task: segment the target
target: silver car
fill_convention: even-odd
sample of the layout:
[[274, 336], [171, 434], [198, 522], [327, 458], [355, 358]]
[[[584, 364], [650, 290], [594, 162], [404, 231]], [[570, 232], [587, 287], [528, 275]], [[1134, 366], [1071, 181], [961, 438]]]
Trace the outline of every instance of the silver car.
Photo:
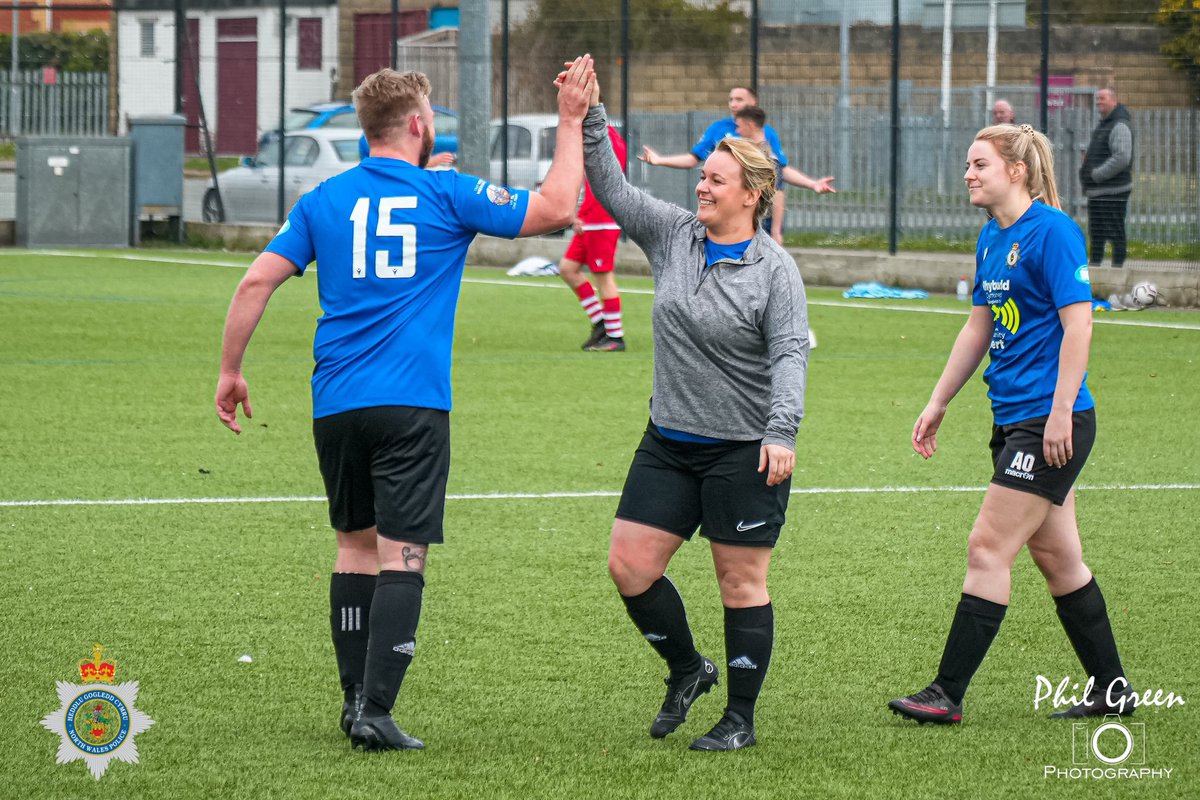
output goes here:
[[[553, 160], [557, 134], [558, 117], [554, 114], [527, 114], [508, 117], [508, 186], [536, 191], [540, 189]], [[500, 120], [492, 120], [490, 127], [490, 177], [495, 182], [500, 183], [504, 149], [501, 137], [502, 124]], [[622, 122], [610, 119], [610, 123], [620, 131]]]
[[[551, 114], [512, 115], [508, 119], [508, 163], [507, 186], [531, 190], [538, 190], [550, 167], [553, 158], [557, 132], [558, 116]], [[498, 183], [502, 180], [501, 170], [504, 151], [501, 135], [501, 120], [493, 120], [491, 124], [490, 151], [490, 173], [492, 180]]]
[[[277, 223], [278, 164], [279, 148], [277, 142], [271, 142], [256, 157], [243, 159], [243, 165], [218, 174], [219, 195], [211, 180], [203, 199], [202, 214], [204, 222], [255, 223]], [[289, 211], [299, 198], [325, 180], [356, 165], [360, 161], [359, 149], [360, 129], [330, 129], [305, 130], [287, 134], [284, 147], [285, 211]]]

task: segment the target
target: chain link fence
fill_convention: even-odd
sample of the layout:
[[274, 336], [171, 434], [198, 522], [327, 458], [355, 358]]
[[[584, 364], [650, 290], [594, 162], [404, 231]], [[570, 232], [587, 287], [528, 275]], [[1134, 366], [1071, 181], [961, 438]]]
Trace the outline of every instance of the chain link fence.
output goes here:
[[[893, 234], [901, 249], [969, 248], [982, 221], [962, 190], [963, 161], [975, 131], [989, 123], [994, 101], [1008, 100], [1020, 122], [1044, 126], [1055, 147], [1057, 176], [1065, 210], [1086, 228], [1088, 211], [1078, 175], [1082, 152], [1100, 118], [1094, 99], [1100, 88], [1114, 88], [1132, 116], [1134, 187], [1129, 204], [1130, 267], [1141, 263], [1200, 270], [1200, 114], [1195, 59], [1170, 48], [1181, 23], [1200, 30], [1199, 11], [1185, 3], [1173, 27], [1153, 14], [1160, 3], [1132, 0], [1121, 6], [1051, 0], [1043, 42], [1041, 4], [1008, 0], [905, 0], [895, 29], [890, 0], [817, 0], [803, 4], [783, 2], [679, 3], [662, 0], [511, 0], [507, 41], [501, 28], [503, 2], [487, 4], [493, 33], [490, 118], [498, 118], [506, 98], [509, 117], [556, 112], [552, 77], [564, 60], [585, 50], [594, 54], [610, 116], [621, 117], [630, 152], [630, 179], [662, 198], [693, 208], [697, 170], [650, 167], [635, 158], [645, 144], [665, 154], [687, 153], [711, 122], [727, 117], [730, 87], [752, 85], [793, 166], [814, 177], [835, 176], [836, 195], [789, 188], [785, 230], [801, 243], [852, 241], [872, 248]], [[394, 24], [386, 2], [183, 4], [181, 16], [172, 4], [147, 0], [121, 0], [107, 19], [111, 62], [96, 74], [59, 71], [49, 83], [45, 66], [22, 55], [20, 70], [0, 73], [0, 128], [12, 134], [124, 134], [129, 116], [183, 112], [188, 121], [187, 147], [198, 157], [210, 141], [217, 155], [254, 155], [261, 137], [280, 125], [280, 112], [345, 100], [360, 75], [391, 64], [428, 73], [434, 86], [434, 101], [458, 111], [474, 97], [460, 94], [459, 12], [406, 2]], [[187, 217], [198, 218], [203, 178], [189, 180]], [[399, 31], [393, 55], [390, 30]]]

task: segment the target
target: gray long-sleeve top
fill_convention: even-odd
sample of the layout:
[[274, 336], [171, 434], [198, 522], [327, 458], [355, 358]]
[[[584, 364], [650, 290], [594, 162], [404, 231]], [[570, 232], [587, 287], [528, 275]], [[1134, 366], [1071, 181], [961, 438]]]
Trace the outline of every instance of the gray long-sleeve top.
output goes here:
[[707, 231], [692, 212], [653, 197], [627, 183], [610, 144], [604, 106], [590, 108], [584, 123], [585, 174], [596, 198], [649, 259], [655, 284], [653, 307], [654, 361], [651, 419], [658, 426], [726, 440], [755, 441], [793, 448], [802, 416], [809, 344], [806, 297], [800, 274], [791, 256], [760, 229], [755, 235], [740, 261], [722, 260], [706, 267], [705, 246]]

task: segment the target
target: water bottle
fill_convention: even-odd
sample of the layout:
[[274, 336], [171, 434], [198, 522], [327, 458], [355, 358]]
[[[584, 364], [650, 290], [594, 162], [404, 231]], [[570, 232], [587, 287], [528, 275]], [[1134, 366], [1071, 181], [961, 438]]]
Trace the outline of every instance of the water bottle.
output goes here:
[[970, 289], [968, 279], [963, 275], [958, 281], [956, 289], [956, 296], [959, 301], [967, 301], [970, 296]]

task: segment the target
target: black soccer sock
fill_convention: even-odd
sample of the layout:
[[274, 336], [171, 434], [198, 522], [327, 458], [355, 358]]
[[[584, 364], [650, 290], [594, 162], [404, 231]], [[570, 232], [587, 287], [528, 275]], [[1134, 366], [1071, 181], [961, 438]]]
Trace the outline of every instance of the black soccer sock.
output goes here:
[[1070, 593], [1054, 598], [1058, 616], [1085, 671], [1095, 679], [1094, 689], [1103, 697], [1114, 679], [1123, 678], [1124, 674], [1103, 595], [1094, 577], [1086, 585]]
[[631, 597], [622, 596], [629, 615], [643, 636], [667, 663], [672, 675], [679, 675], [698, 670], [701, 665], [701, 657], [695, 648], [683, 601], [674, 584], [664, 574], [642, 594]]
[[981, 663], [997, 633], [1005, 615], [1007, 606], [964, 593], [958, 605], [945, 647], [935, 683], [940, 686], [954, 703], [961, 704], [968, 685]]
[[356, 688], [363, 685], [367, 653], [370, 612], [377, 581], [374, 574], [344, 573], [333, 573], [330, 584], [330, 618], [333, 642], [344, 698], [348, 701], [353, 701]]
[[728, 704], [727, 711], [735, 712], [753, 725], [755, 704], [759, 695], [770, 662], [774, 637], [774, 618], [772, 604], [757, 607], [724, 609], [725, 644], [728, 668], [727, 677]]
[[369, 640], [363, 690], [363, 715], [376, 716], [390, 712], [415, 650], [415, 637], [420, 614], [424, 579], [420, 573], [403, 571], [384, 571], [379, 574], [371, 608]]

